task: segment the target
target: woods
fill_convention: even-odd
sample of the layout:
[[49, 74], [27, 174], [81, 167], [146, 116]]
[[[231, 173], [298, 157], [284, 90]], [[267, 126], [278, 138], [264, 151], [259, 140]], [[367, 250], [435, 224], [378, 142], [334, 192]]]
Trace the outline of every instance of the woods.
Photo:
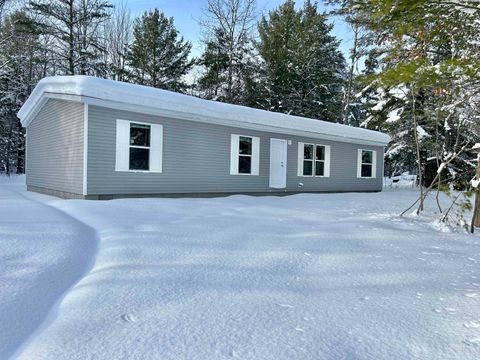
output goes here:
[[[473, 229], [465, 215], [473, 206], [473, 195], [479, 190], [476, 176], [477, 154], [473, 149], [480, 140], [480, 26], [477, 20], [480, 15], [480, 0], [440, 1], [326, 0], [322, 2], [287, 0], [276, 8], [260, 13], [255, 0], [206, 0], [202, 17], [197, 21], [202, 34], [200, 56], [192, 56], [192, 43], [186, 40], [176, 27], [175, 19], [156, 8], [133, 17], [126, 2], [114, 5], [106, 0], [0, 0], [0, 173], [22, 173], [24, 169], [25, 133], [15, 115], [38, 81], [45, 76], [82, 74], [140, 84], [189, 94], [208, 99], [379, 130], [391, 135], [392, 141], [386, 150], [385, 176], [394, 176], [407, 172], [418, 175], [419, 198], [408, 211], [422, 212], [428, 194], [436, 194], [437, 211], [442, 221]], [[333, 21], [341, 21], [348, 25], [349, 53], [340, 51], [341, 40], [332, 35]], [[438, 192], [448, 194], [452, 203], [441, 205]]]

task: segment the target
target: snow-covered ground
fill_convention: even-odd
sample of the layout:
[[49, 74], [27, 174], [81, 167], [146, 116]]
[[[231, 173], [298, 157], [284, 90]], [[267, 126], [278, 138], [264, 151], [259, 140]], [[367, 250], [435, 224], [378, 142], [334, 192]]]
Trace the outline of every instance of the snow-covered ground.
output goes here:
[[2, 181], [0, 189], [0, 358], [41, 359], [252, 359], [480, 359], [480, 238], [434, 224], [426, 218], [399, 218], [397, 214], [414, 200], [416, 193], [409, 189], [389, 189], [383, 193], [365, 194], [306, 194], [284, 197], [258, 197], [236, 196], [213, 199], [132, 199], [108, 201], [67, 201], [25, 192], [22, 184]]

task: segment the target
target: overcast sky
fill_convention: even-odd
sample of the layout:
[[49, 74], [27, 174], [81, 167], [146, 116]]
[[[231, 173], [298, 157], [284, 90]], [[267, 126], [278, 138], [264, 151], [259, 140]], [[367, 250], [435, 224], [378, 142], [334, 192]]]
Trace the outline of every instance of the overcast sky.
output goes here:
[[[127, 3], [133, 15], [137, 15], [147, 10], [157, 7], [169, 17], [173, 17], [175, 26], [184, 37], [192, 43], [192, 56], [198, 56], [201, 54], [200, 33], [200, 28], [198, 21], [202, 15], [202, 11], [206, 6], [206, 0], [128, 0]], [[351, 36], [345, 24], [336, 18], [333, 35], [342, 41], [341, 49], [347, 56]], [[286, 0], [257, 0], [257, 12], [260, 16], [277, 7]], [[298, 0], [297, 7], [303, 6], [303, 0]], [[325, 9], [322, 1], [320, 0], [319, 9]], [[123, 0], [113, 0], [114, 3], [118, 3]]]

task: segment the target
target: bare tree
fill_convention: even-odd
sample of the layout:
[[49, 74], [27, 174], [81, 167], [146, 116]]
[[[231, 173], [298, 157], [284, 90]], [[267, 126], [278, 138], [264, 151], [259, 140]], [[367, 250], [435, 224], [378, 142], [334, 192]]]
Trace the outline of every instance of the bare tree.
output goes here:
[[116, 7], [110, 19], [104, 23], [105, 57], [105, 62], [107, 64], [107, 76], [118, 81], [125, 81], [126, 73], [126, 61], [129, 47], [132, 41], [132, 17], [127, 5], [127, 2], [122, 0]]
[[350, 124], [350, 107], [353, 94], [352, 94], [354, 82], [355, 70], [357, 67], [360, 56], [359, 48], [360, 27], [357, 23], [353, 23], [351, 24], [353, 35], [353, 44], [350, 53], [350, 64], [347, 75], [347, 80], [346, 87], [344, 95], [343, 114], [343, 124]]
[[227, 60], [225, 66], [225, 101], [232, 102], [234, 95], [234, 90], [235, 84], [238, 79], [238, 72], [241, 71], [241, 66], [246, 50], [251, 40], [251, 32], [256, 23], [256, 13], [255, 15], [256, 4], [256, 0], [208, 0], [207, 7], [204, 11], [203, 17], [200, 24], [204, 30], [204, 37], [203, 41], [206, 45], [213, 41], [221, 42], [222, 51], [226, 56]]

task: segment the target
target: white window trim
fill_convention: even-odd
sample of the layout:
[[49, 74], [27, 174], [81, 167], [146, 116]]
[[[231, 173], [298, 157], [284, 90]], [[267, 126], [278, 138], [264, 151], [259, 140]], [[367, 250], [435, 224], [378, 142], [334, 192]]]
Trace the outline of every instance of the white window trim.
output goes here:
[[[377, 154], [377, 150], [365, 149], [358, 149], [357, 154], [357, 178], [362, 179], [375, 179], [376, 177]], [[362, 176], [362, 165], [371, 165], [372, 167], [372, 176], [368, 177], [364, 176]], [[367, 151], [372, 153], [372, 162], [371, 164], [363, 163], [362, 160], [363, 156], [362, 156], [364, 151]]]
[[[298, 155], [297, 176], [307, 178], [329, 178], [330, 176], [331, 153], [331, 149], [330, 145], [310, 143], [298, 142]], [[304, 145], [311, 145], [314, 147], [312, 156], [312, 160], [304, 159]], [[304, 160], [308, 161], [312, 161], [312, 175], [303, 175], [304, 165]], [[316, 160], [316, 148], [319, 146], [324, 147], [325, 151], [325, 159], [323, 160]], [[320, 162], [324, 161], [324, 175], [315, 175], [316, 165], [316, 161]]]
[[[130, 128], [132, 123], [135, 124], [150, 126], [150, 145], [149, 147], [134, 145], [130, 145], [130, 136], [129, 134], [127, 140], [128, 152], [129, 153], [130, 148], [134, 148], [149, 149], [149, 170], [139, 170], [123, 169], [119, 169], [117, 165], [115, 167], [116, 172], [143, 173], [163, 173], [163, 125], [138, 121], [129, 120], [121, 119], [117, 119], [115, 123], [122, 122], [128, 123], [129, 129], [129, 133], [130, 134]], [[158, 158], [159, 164], [156, 165], [156, 170], [152, 170], [152, 150], [158, 151]], [[159, 131], [160, 143], [157, 148], [153, 143], [154, 142], [152, 138], [154, 129], [156, 126], [158, 133]], [[126, 166], [129, 167], [129, 160]], [[118, 152], [118, 146], [116, 150]]]
[[[259, 176], [260, 147], [260, 138], [251, 135], [237, 134], [231, 134], [231, 141], [230, 164], [230, 175], [243, 176]], [[252, 154], [250, 155], [240, 154], [239, 148], [240, 144], [240, 137], [252, 138]], [[239, 161], [240, 156], [251, 156], [251, 173], [239, 173], [238, 169]]]

